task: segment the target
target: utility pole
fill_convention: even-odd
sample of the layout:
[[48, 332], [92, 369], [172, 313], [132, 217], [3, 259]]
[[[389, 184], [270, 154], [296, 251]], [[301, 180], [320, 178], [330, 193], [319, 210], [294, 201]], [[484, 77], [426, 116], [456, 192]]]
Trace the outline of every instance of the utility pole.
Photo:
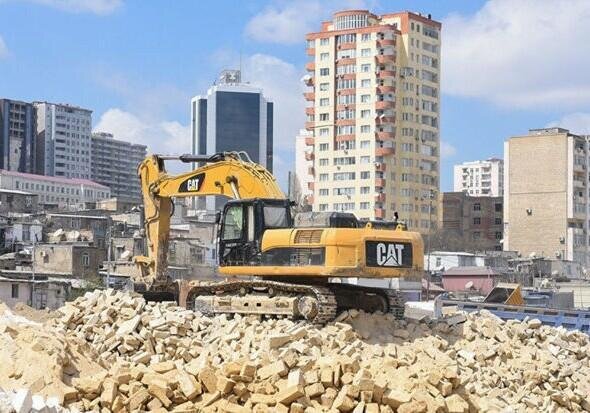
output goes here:
[[430, 244], [431, 246], [432, 226], [432, 202], [434, 195], [433, 191], [430, 189], [429, 198], [429, 223], [428, 227], [427, 250], [427, 294], [426, 301], [428, 301], [430, 296], [430, 292], [431, 274], [430, 269], [431, 251]]
[[107, 238], [106, 242], [107, 248], [107, 265], [106, 286], [107, 290], [110, 286], [110, 281], [111, 261], [112, 239], [112, 234], [111, 236], [112, 228], [112, 222], [111, 217], [112, 216], [108, 215], [107, 224]]
[[37, 238], [35, 233], [32, 246], [32, 259], [31, 264], [32, 262], [31, 273], [32, 277], [31, 292], [31, 307], [35, 309], [34, 297], [35, 299], [35, 258], [36, 242]]

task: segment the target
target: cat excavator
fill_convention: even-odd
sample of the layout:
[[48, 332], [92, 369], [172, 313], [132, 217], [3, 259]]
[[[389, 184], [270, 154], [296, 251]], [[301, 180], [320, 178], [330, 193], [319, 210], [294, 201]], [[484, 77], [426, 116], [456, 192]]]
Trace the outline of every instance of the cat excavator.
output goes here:
[[[353, 214], [342, 212], [309, 212], [292, 215], [293, 203], [284, 196], [272, 174], [265, 167], [253, 162], [245, 152], [225, 152], [208, 156], [198, 155], [165, 156], [149, 155], [138, 167], [144, 206], [144, 222], [147, 255], [133, 257], [140, 270], [133, 280], [135, 289], [150, 300], [176, 300], [179, 304], [206, 314], [225, 313], [253, 314], [300, 318], [319, 323], [331, 321], [338, 311], [355, 308], [371, 312], [379, 311], [392, 313], [398, 317], [403, 316], [404, 301], [399, 291], [355, 285], [345, 281], [351, 278], [387, 279], [398, 277], [420, 279], [423, 271], [423, 242], [419, 233], [408, 231], [402, 222], [360, 221]], [[217, 216], [217, 249], [218, 271], [225, 280], [220, 282], [174, 281], [167, 275], [167, 258], [173, 198], [212, 196], [231, 197]], [[164, 163], [171, 160], [200, 165], [190, 172], [174, 175], [167, 173]]]

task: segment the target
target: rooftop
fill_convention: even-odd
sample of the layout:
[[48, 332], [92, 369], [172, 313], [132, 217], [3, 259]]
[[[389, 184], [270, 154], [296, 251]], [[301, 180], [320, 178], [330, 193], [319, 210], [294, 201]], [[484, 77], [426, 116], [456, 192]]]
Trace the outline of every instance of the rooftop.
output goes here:
[[444, 272], [442, 276], [498, 276], [501, 275], [489, 267], [475, 266], [464, 266], [462, 267], [453, 267]]
[[28, 192], [17, 190], [4, 189], [0, 189], [0, 193], [17, 194], [24, 195], [37, 196], [37, 194], [35, 194]]
[[23, 179], [33, 180], [37, 180], [73, 185], [84, 185], [104, 189], [109, 189], [108, 187], [87, 179], [73, 178], [68, 178], [42, 175], [19, 172], [0, 169], [0, 175], [19, 177]]

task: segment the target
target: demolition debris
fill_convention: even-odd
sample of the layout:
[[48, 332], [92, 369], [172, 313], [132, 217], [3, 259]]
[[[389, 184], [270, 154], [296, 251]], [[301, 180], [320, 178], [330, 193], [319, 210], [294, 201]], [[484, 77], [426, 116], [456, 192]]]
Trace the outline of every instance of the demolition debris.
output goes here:
[[285, 412], [352, 412], [356, 413], [409, 412], [528, 411], [590, 411], [590, 347], [588, 336], [579, 332], [545, 326], [535, 319], [505, 322], [486, 312], [467, 315], [465, 323], [455, 324], [396, 320], [390, 315], [364, 313], [352, 310], [340, 314], [336, 321], [323, 326], [283, 319], [218, 315], [209, 317], [166, 303], [151, 303], [136, 295], [107, 290], [89, 293], [63, 307], [46, 323], [25, 322], [5, 309], [0, 317], [0, 411], [11, 405], [14, 411], [122, 411]]

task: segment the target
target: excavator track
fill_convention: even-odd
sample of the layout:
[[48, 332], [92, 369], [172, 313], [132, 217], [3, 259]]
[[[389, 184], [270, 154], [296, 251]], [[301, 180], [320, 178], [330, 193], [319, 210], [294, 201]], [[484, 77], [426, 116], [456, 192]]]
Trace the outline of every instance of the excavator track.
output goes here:
[[209, 285], [192, 286], [187, 295], [187, 307], [208, 315], [223, 313], [253, 314], [275, 316], [284, 316], [290, 318], [302, 318], [312, 322], [322, 324], [332, 321], [340, 311], [355, 309], [371, 312], [391, 313], [397, 318], [402, 318], [404, 313], [404, 299], [399, 291], [338, 283], [316, 284], [306, 284], [265, 280], [235, 280]]

